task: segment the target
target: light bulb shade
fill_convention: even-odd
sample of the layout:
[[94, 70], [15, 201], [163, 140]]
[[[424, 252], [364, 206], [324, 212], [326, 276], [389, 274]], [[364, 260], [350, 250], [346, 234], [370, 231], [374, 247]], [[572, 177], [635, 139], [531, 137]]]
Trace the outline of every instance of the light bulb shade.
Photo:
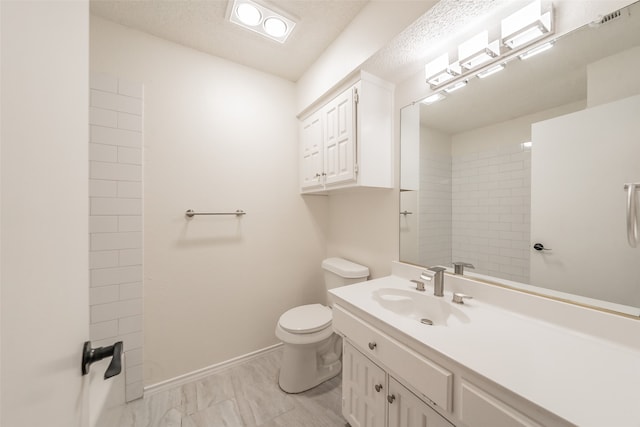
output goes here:
[[521, 60], [527, 59], [539, 54], [552, 48], [555, 42], [551, 41], [550, 42], [544, 43], [533, 48], [522, 54], [518, 56]]
[[482, 79], [497, 73], [505, 68], [505, 65], [501, 63], [502, 64], [497, 64], [485, 69], [475, 75], [479, 78]]
[[259, 24], [262, 19], [262, 15], [258, 9], [254, 5], [247, 3], [239, 3], [235, 9], [235, 13], [240, 21], [244, 24], [250, 26], [255, 26]]
[[421, 101], [420, 102], [426, 105], [429, 105], [439, 101], [447, 97], [441, 92], [439, 92], [425, 98]]
[[461, 80], [445, 88], [444, 91], [447, 93], [451, 93], [456, 91], [466, 86], [468, 82], [467, 80]]
[[276, 17], [270, 17], [265, 20], [263, 25], [266, 32], [270, 35], [274, 37], [281, 37], [286, 34], [287, 30], [287, 26], [284, 21]]
[[434, 88], [440, 86], [446, 82], [460, 75], [461, 71], [460, 65], [457, 63], [449, 64], [449, 60], [448, 53], [444, 53], [430, 62], [425, 67], [425, 76], [428, 83]]
[[509, 16], [501, 21], [501, 32], [502, 44], [511, 49], [515, 49], [534, 42], [553, 31], [553, 15], [551, 10], [541, 15], [541, 7], [540, 0], [537, 0]]

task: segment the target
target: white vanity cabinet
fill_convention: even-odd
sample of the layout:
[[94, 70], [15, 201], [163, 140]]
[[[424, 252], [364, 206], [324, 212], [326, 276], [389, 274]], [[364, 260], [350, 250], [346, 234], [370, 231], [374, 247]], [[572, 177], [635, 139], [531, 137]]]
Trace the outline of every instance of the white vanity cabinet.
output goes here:
[[324, 104], [318, 105], [308, 113], [303, 113], [300, 123], [300, 185], [302, 194], [356, 186], [393, 188], [392, 101], [393, 91], [391, 85], [367, 73], [361, 72], [358, 80], [336, 94], [329, 96]]
[[518, 427], [567, 426], [571, 424], [503, 389], [456, 363], [426, 349], [419, 353], [392, 336], [337, 303], [333, 310], [333, 327], [344, 339], [342, 401], [343, 414], [351, 426], [396, 427], [432, 426], [441, 427]]
[[357, 349], [352, 343], [345, 339], [343, 354], [343, 370], [342, 399], [343, 415], [352, 427], [420, 427], [424, 426], [435, 427], [453, 427], [448, 421], [410, 391], [399, 382]]

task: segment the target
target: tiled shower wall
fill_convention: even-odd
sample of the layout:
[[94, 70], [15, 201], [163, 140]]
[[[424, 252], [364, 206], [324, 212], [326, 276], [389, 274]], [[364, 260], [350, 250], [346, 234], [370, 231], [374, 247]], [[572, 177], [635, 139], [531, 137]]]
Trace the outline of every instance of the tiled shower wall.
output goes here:
[[525, 283], [529, 282], [530, 203], [531, 191], [531, 150], [523, 147], [520, 140], [514, 142], [453, 156], [453, 198], [452, 202], [453, 214], [453, 260], [473, 263], [476, 268], [474, 272]]
[[451, 136], [423, 127], [420, 130], [420, 168], [419, 205], [419, 238], [418, 257], [421, 265], [437, 265], [450, 266], [452, 261], [452, 169]]
[[143, 85], [103, 74], [91, 73], [89, 163], [90, 197], [90, 337], [94, 347], [110, 345], [117, 341], [123, 340], [125, 355], [125, 396], [127, 401], [142, 397], [143, 387], [142, 375], [143, 319], [143, 295], [142, 216], [143, 202], [142, 195]]

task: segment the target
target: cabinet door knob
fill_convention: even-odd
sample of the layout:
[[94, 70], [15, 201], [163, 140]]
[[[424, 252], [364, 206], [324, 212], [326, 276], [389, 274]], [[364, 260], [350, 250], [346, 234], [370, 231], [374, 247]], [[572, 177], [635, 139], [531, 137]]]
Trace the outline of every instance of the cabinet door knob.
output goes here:
[[374, 342], [370, 342], [369, 341], [368, 346], [370, 350], [374, 350], [376, 348], [377, 344]]
[[388, 395], [387, 398], [388, 401], [391, 405], [395, 400], [395, 395]]
[[382, 390], [383, 386], [380, 384], [376, 384], [375, 386], [375, 390], [378, 392], [380, 392]]

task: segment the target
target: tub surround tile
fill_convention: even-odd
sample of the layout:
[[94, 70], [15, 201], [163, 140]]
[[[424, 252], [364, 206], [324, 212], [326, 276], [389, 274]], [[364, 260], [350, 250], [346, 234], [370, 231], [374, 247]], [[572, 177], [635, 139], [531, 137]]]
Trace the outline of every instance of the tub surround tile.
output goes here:
[[89, 142], [90, 274], [90, 312], [92, 340], [96, 346], [110, 345], [119, 340], [123, 340], [126, 363], [124, 373], [126, 379], [124, 393], [127, 402], [141, 397], [143, 392], [142, 367], [143, 324], [142, 317], [143, 307], [142, 224], [143, 194], [142, 190], [143, 138], [143, 85], [103, 73], [92, 73], [90, 80]]

